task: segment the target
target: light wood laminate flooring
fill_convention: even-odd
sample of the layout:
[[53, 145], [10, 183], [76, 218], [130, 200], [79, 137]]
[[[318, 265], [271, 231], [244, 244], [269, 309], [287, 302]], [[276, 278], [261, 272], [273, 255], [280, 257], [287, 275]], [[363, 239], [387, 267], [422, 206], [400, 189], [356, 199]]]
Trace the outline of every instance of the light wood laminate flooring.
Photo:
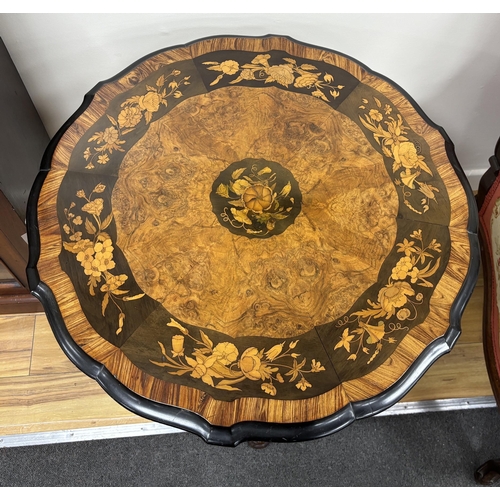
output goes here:
[[[101, 427], [148, 423], [149, 421], [129, 412], [109, 397], [97, 383], [78, 370], [65, 356], [56, 342], [44, 313], [17, 315], [0, 315], [0, 436], [6, 436], [73, 429], [88, 429]], [[461, 337], [452, 352], [439, 359], [426, 373], [401, 402], [429, 401], [456, 398], [473, 398], [492, 395], [483, 357], [482, 329], [483, 283], [481, 277], [463, 315]]]

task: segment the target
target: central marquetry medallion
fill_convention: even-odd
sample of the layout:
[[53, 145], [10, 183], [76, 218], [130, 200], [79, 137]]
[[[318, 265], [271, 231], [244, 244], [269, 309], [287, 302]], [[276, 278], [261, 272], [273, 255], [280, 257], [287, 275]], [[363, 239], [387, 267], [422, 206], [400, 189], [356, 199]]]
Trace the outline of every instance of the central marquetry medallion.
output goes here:
[[213, 210], [221, 225], [233, 233], [251, 238], [265, 238], [282, 233], [295, 219], [300, 212], [302, 199], [298, 184], [291, 172], [278, 163], [262, 159], [247, 158], [230, 165], [222, 171], [213, 184], [210, 198]]

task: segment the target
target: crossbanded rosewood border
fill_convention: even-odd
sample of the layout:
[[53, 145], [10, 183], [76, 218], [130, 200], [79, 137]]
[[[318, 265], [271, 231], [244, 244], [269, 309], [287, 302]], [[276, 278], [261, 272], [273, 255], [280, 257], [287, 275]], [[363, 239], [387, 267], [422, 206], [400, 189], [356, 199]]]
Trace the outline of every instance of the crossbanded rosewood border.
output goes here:
[[[43, 185], [38, 202], [41, 256], [37, 266], [41, 280], [51, 288], [59, 305], [66, 326], [72, 337], [85, 352], [102, 364], [123, 384], [138, 394], [152, 400], [191, 410], [215, 425], [229, 426], [247, 420], [282, 423], [292, 423], [312, 421], [331, 415], [353, 402], [372, 397], [389, 388], [398, 380], [431, 342], [445, 334], [450, 323], [450, 311], [469, 269], [470, 249], [467, 227], [469, 215], [465, 191], [449, 161], [443, 136], [422, 118], [403, 94], [387, 82], [370, 73], [355, 62], [340, 55], [318, 48], [301, 46], [286, 38], [276, 37], [261, 39], [227, 37], [201, 41], [188, 46], [157, 54], [126, 72], [115, 81], [105, 82], [96, 92], [91, 103], [63, 135], [53, 155], [50, 171]], [[348, 71], [363, 83], [382, 92], [397, 106], [404, 118], [416, 133], [424, 136], [430, 147], [432, 158], [448, 190], [451, 208], [450, 232], [452, 250], [447, 268], [431, 297], [431, 311], [423, 323], [411, 330], [391, 357], [380, 367], [366, 376], [346, 383], [318, 397], [292, 401], [284, 401], [260, 398], [244, 398], [231, 402], [218, 401], [199, 390], [157, 380], [134, 367], [120, 350], [102, 339], [89, 324], [81, 309], [74, 289], [67, 275], [61, 270], [58, 257], [61, 250], [62, 240], [56, 213], [57, 192], [68, 167], [72, 149], [92, 124], [104, 114], [113, 97], [128, 90], [163, 65], [193, 58], [211, 51], [232, 49], [254, 51], [283, 50], [294, 56], [328, 62]]]

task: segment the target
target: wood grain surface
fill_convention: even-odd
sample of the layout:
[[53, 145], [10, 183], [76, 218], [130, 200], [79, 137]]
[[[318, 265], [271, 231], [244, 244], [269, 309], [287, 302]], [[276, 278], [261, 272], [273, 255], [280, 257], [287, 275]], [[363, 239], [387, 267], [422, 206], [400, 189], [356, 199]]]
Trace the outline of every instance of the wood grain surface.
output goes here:
[[[394, 245], [398, 203], [381, 157], [366, 141], [361, 131], [342, 114], [329, 109], [318, 99], [285, 93], [275, 89], [226, 88], [185, 101], [150, 127], [147, 133], [129, 152], [124, 160], [113, 193], [112, 205], [119, 235], [117, 243], [123, 250], [141, 289], [160, 302], [179, 319], [206, 328], [219, 330], [233, 337], [244, 335], [279, 337], [292, 337], [340, 316], [377, 278], [381, 265]], [[262, 239], [237, 238], [217, 221], [209, 201], [213, 182], [225, 166], [244, 158], [269, 158], [292, 170], [302, 193], [302, 210], [293, 224], [278, 237]], [[363, 144], [366, 150], [361, 158], [357, 152], [358, 144]]]
[[[402, 91], [343, 56], [276, 37], [261, 39], [212, 39], [152, 56], [121, 77], [100, 86], [91, 102], [59, 140], [38, 200], [41, 253], [37, 271], [54, 293], [71, 338], [126, 386], [148, 399], [193, 410], [214, 424], [228, 426], [240, 421], [305, 422], [331, 415], [351, 402], [375, 396], [395, 383], [432, 341], [446, 333], [451, 310], [470, 266], [469, 215], [465, 191], [450, 162], [442, 135], [424, 120]], [[300, 213], [279, 235], [271, 233], [288, 214], [279, 205], [292, 202], [287, 182], [264, 164], [251, 177], [250, 170], [229, 170], [230, 182], [214, 182], [237, 162], [253, 158], [276, 163], [299, 184], [301, 199]], [[228, 223], [248, 233], [237, 236], [221, 224], [210, 201], [212, 192], [228, 201]], [[254, 230], [265, 226], [270, 237], [257, 237]], [[277, 203], [262, 208], [266, 193]]]

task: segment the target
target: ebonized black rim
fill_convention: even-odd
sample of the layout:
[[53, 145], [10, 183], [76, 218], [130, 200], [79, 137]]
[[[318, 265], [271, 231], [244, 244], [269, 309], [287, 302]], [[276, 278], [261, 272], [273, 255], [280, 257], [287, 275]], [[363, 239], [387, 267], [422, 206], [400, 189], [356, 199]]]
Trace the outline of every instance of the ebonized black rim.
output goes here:
[[[27, 228], [29, 244], [29, 256], [27, 275], [31, 293], [40, 300], [46, 312], [47, 318], [61, 349], [80, 370], [93, 379], [117, 402], [132, 412], [151, 420], [196, 434], [210, 444], [226, 446], [235, 446], [245, 441], [297, 442], [320, 438], [335, 433], [355, 421], [384, 411], [400, 400], [417, 382], [437, 359], [451, 350], [461, 333], [461, 317], [475, 286], [479, 273], [480, 255], [478, 235], [478, 214], [472, 190], [455, 154], [454, 146], [444, 129], [430, 120], [413, 98], [396, 83], [353, 58], [337, 51], [299, 41], [287, 36], [270, 34], [265, 36], [247, 36], [229, 35], [204, 37], [191, 42], [158, 50], [141, 58], [110, 79], [100, 82], [85, 95], [82, 105], [66, 122], [51, 140], [42, 159], [40, 171], [36, 178], [30, 193], [27, 209]], [[200, 415], [188, 410], [152, 401], [136, 394], [121, 383], [102, 365], [85, 353], [71, 337], [66, 327], [56, 300], [50, 288], [40, 280], [37, 265], [41, 250], [38, 223], [38, 200], [43, 183], [51, 167], [52, 158], [56, 145], [70, 126], [90, 106], [95, 94], [102, 86], [123, 76], [139, 64], [153, 56], [169, 50], [188, 47], [199, 42], [215, 38], [275, 38], [285, 38], [297, 44], [337, 54], [354, 62], [370, 73], [388, 82], [401, 93], [428, 124], [440, 132], [444, 139], [448, 158], [465, 191], [469, 208], [468, 232], [470, 247], [470, 259], [468, 272], [460, 290], [453, 303], [450, 312], [450, 324], [444, 336], [437, 339], [427, 346], [402, 377], [389, 388], [378, 395], [362, 401], [350, 403], [331, 416], [309, 422], [294, 424], [255, 422], [251, 421], [238, 423], [228, 427], [212, 425]]]

